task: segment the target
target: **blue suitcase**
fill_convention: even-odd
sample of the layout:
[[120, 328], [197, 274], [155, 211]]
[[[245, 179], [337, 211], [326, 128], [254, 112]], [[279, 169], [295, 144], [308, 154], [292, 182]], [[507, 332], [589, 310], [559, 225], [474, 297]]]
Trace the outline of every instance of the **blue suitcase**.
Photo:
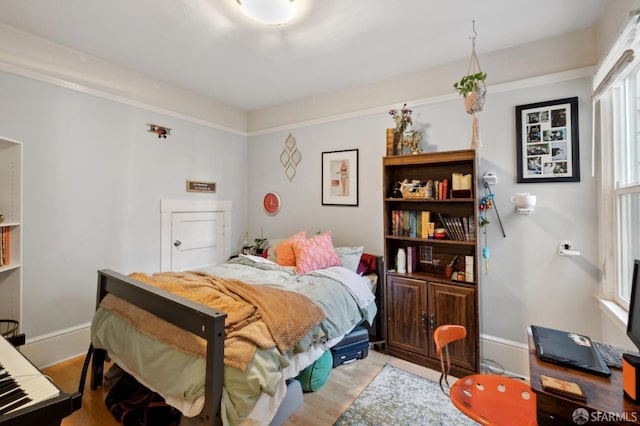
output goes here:
[[357, 327], [344, 337], [338, 344], [331, 348], [333, 359], [333, 368], [334, 368], [340, 365], [354, 361], [358, 359], [363, 359], [368, 356], [369, 344], [369, 337], [368, 330], [363, 327]]

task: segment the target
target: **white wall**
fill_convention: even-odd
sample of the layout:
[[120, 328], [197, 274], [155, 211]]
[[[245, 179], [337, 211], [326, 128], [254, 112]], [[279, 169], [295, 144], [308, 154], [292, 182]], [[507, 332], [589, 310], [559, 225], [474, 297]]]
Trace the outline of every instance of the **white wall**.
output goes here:
[[[495, 170], [500, 181], [494, 188], [496, 204], [507, 236], [501, 234], [495, 210], [490, 212], [487, 238], [490, 249], [489, 272], [484, 274], [481, 290], [483, 311], [481, 329], [483, 333], [515, 341], [526, 343], [526, 325], [536, 324], [572, 330], [588, 334], [596, 339], [600, 338], [598, 310], [593, 296], [597, 289], [596, 244], [596, 217], [595, 183], [590, 174], [591, 154], [590, 148], [591, 128], [590, 78], [583, 78], [495, 94], [490, 99], [490, 103], [482, 115], [485, 145], [481, 153], [480, 173]], [[581, 182], [516, 184], [516, 178], [514, 110], [516, 105], [578, 96]], [[529, 192], [537, 195], [537, 205], [532, 215], [517, 215], [509, 199], [517, 192]], [[558, 256], [558, 247], [563, 240], [570, 240], [582, 255], [574, 258]]]
[[[339, 121], [292, 130], [302, 157], [293, 180], [289, 181], [280, 162], [280, 155], [285, 148], [284, 143], [289, 131], [250, 137], [249, 168], [250, 180], [249, 201], [251, 208], [249, 212], [250, 237], [254, 238], [262, 233], [266, 238], [284, 238], [296, 230], [306, 229], [310, 233], [318, 231], [332, 231], [334, 243], [338, 245], [357, 244], [374, 253], [381, 253], [382, 235], [382, 220], [381, 159], [386, 149], [379, 136], [384, 134], [386, 124], [377, 117], [370, 116], [351, 120]], [[359, 165], [359, 207], [321, 206], [321, 152], [358, 149]], [[267, 216], [261, 206], [262, 199], [267, 191], [276, 191], [282, 199], [282, 210], [275, 216]]]
[[[23, 330], [30, 339], [89, 323], [95, 308], [97, 269], [109, 268], [125, 273], [136, 271], [153, 272], [160, 269], [160, 199], [210, 198], [233, 201], [233, 223], [247, 223], [247, 136], [228, 133], [110, 100], [38, 81], [0, 72], [0, 132], [5, 136], [23, 142], [24, 154]], [[213, 181], [218, 183], [216, 194], [186, 193], [186, 179]], [[172, 135], [163, 140], [147, 132], [146, 123], [157, 123], [172, 128]], [[243, 235], [235, 229], [232, 241], [238, 245]]]

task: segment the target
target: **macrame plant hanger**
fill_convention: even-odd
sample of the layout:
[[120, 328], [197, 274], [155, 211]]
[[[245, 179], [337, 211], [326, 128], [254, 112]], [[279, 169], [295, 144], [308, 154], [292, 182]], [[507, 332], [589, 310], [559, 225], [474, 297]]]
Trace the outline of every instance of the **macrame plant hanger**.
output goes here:
[[[465, 95], [464, 98], [465, 109], [467, 113], [472, 115], [472, 125], [471, 148], [477, 149], [482, 146], [479, 129], [479, 122], [476, 113], [482, 111], [485, 102], [486, 86], [483, 79], [478, 83], [481, 83], [482, 87]], [[467, 75], [470, 76], [482, 72], [480, 67], [475, 48], [475, 40], [477, 36], [477, 33], [475, 29], [475, 21], [472, 21], [474, 36], [470, 37], [472, 41], [472, 52], [468, 71]]]

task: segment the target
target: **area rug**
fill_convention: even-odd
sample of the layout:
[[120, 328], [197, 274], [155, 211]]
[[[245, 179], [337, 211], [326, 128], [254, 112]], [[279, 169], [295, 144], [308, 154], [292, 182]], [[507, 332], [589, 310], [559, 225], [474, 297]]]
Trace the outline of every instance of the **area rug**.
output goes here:
[[478, 424], [457, 410], [448, 397], [442, 393], [438, 383], [412, 374], [386, 363], [382, 370], [357, 398], [342, 416], [336, 421], [335, 426], [376, 426], [391, 425], [395, 426], [414, 425], [454, 425], [458, 426], [475, 425]]

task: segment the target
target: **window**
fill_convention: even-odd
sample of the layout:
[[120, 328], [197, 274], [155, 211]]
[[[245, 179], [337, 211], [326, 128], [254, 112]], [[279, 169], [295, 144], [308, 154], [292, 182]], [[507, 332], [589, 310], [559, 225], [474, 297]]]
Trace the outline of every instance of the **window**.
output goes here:
[[595, 125], [600, 129], [600, 159], [599, 230], [603, 271], [603, 292], [627, 310], [629, 304], [631, 277], [634, 259], [640, 259], [640, 58], [639, 25], [637, 15], [631, 21], [599, 70], [594, 79], [594, 97]]

